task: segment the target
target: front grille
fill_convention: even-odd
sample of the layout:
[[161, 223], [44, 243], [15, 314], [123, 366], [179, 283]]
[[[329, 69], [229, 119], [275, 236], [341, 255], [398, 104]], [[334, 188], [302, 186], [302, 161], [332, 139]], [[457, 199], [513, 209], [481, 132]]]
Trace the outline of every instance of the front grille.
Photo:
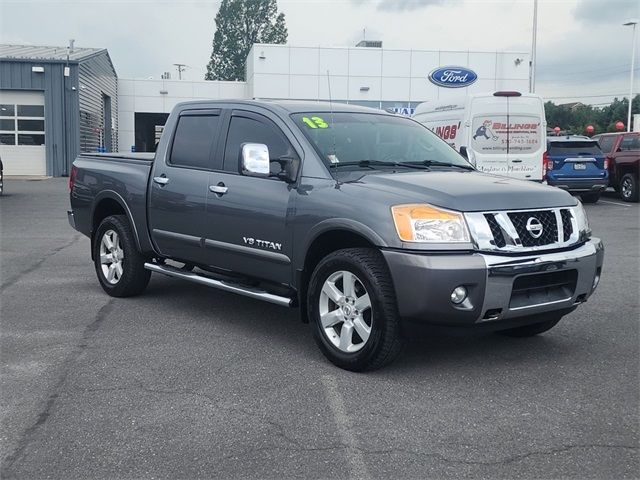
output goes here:
[[[516, 212], [508, 213], [509, 218], [513, 224], [524, 247], [535, 247], [548, 245], [558, 241], [557, 220], [554, 212], [549, 210], [542, 211]], [[527, 224], [532, 218], [540, 222], [542, 229], [541, 235], [537, 238], [527, 228]]]
[[509, 308], [513, 309], [529, 307], [542, 304], [563, 301], [571, 298], [575, 292], [577, 281], [577, 270], [566, 270], [562, 271], [557, 271], [524, 275], [518, 277], [514, 280]]
[[565, 209], [560, 210], [561, 218], [563, 226], [563, 241], [567, 242], [573, 233], [573, 226], [571, 222], [572, 215], [569, 209]]
[[484, 214], [487, 221], [493, 236], [495, 246], [499, 248], [506, 246], [506, 241], [503, 234], [501, 229], [493, 214]]

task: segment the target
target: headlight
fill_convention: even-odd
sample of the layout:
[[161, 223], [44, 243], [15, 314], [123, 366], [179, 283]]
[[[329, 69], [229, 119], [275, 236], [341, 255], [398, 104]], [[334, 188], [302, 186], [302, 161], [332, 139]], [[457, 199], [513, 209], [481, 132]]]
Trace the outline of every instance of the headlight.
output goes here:
[[441, 209], [427, 204], [407, 204], [392, 207], [392, 213], [397, 233], [402, 241], [409, 242], [446, 243], [459, 242], [470, 242], [470, 236], [462, 213]]
[[574, 216], [576, 220], [578, 232], [586, 234], [587, 238], [591, 236], [591, 231], [589, 225], [587, 216], [582, 204], [579, 200], [577, 207], [573, 207]]

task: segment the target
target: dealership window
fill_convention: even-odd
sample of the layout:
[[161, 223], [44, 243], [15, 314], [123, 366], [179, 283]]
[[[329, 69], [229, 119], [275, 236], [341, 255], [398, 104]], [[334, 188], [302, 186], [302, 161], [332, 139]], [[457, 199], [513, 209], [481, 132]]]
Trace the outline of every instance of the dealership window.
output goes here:
[[44, 106], [40, 105], [22, 105], [0, 104], [0, 145], [41, 146], [45, 144], [45, 131]]

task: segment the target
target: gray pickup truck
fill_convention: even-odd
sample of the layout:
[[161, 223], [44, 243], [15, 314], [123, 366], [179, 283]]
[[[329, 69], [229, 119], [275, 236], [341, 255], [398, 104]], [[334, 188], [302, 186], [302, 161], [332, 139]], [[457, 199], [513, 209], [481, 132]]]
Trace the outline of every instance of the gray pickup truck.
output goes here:
[[171, 113], [155, 154], [85, 154], [75, 160], [70, 177], [70, 225], [91, 238], [91, 254], [101, 287], [111, 296], [122, 297], [143, 293], [152, 271], [285, 306], [299, 308], [303, 320], [311, 323], [317, 344], [328, 359], [342, 368], [358, 371], [378, 368], [392, 360], [400, 349], [404, 328], [411, 323], [428, 323], [452, 328], [499, 331], [511, 336], [531, 336], [548, 330], [593, 293], [600, 278], [604, 249], [600, 240], [592, 237], [582, 205], [567, 192], [547, 186], [480, 173], [436, 135], [414, 120], [363, 107], [312, 102], [204, 101], [179, 104]]

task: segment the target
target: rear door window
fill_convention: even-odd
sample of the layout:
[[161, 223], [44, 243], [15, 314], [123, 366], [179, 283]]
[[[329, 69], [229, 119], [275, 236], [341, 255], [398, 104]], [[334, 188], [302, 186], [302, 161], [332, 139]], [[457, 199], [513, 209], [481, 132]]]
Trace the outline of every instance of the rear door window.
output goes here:
[[604, 136], [606, 137], [601, 137], [598, 142], [601, 149], [604, 153], [610, 153], [612, 150], [616, 137], [612, 136]]
[[549, 155], [554, 156], [566, 157], [593, 156], [602, 156], [602, 151], [596, 141], [569, 141], [567, 142], [549, 142]]
[[180, 116], [176, 130], [171, 151], [170, 160], [171, 165], [190, 168], [211, 170], [216, 168], [212, 156], [212, 151], [218, 132], [220, 124], [220, 117], [216, 114], [188, 114]]
[[620, 144], [620, 150], [625, 151], [636, 150], [640, 150], [640, 135], [625, 135], [622, 140]]

